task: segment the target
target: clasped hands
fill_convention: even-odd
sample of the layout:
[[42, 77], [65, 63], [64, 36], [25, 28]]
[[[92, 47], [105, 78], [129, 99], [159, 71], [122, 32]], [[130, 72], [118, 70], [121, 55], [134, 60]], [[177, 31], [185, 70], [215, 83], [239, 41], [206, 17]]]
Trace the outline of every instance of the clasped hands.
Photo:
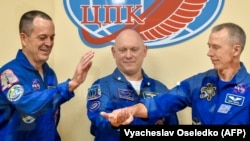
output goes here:
[[133, 115], [129, 112], [128, 108], [124, 108], [120, 109], [117, 109], [111, 112], [112, 113], [101, 112], [100, 114], [110, 122], [113, 127], [119, 127], [121, 125], [126, 125], [130, 124], [133, 120]]

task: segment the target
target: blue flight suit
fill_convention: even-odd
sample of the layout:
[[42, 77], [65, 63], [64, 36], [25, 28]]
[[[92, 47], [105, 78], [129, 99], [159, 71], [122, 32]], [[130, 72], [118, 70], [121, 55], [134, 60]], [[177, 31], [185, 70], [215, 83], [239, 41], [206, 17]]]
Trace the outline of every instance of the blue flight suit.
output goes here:
[[166, 95], [161, 95], [141, 102], [147, 107], [148, 111], [149, 118], [161, 117], [167, 114], [176, 112], [181, 110], [188, 106], [192, 108], [192, 124], [197, 125], [250, 125], [250, 76], [245, 67], [241, 61], [241, 68], [232, 79], [231, 81], [227, 82], [223, 82], [219, 77], [216, 70], [212, 69], [198, 74], [188, 78], [184, 80], [178, 85], [174, 88]]
[[59, 121], [60, 115], [60, 105], [65, 102], [69, 100], [74, 96], [74, 92], [69, 92], [68, 88], [68, 84], [69, 80], [62, 83], [58, 84], [56, 75], [53, 70], [49, 67], [47, 63], [43, 63], [43, 78], [39, 73], [29, 62], [23, 53], [21, 49], [17, 53], [16, 58], [12, 60], [3, 66], [0, 71], [1, 76], [0, 105], [0, 140], [3, 141], [59, 141], [61, 140], [57, 130], [57, 126]]
[[[88, 117], [91, 122], [90, 132], [95, 137], [95, 141], [119, 141], [120, 137], [119, 128], [112, 127], [109, 121], [100, 115], [100, 111], [111, 112], [116, 109], [130, 106], [138, 103], [140, 100], [150, 98], [157, 95], [161, 93], [165, 93], [169, 90], [165, 85], [160, 82], [149, 77], [145, 74], [142, 69], [143, 74], [143, 78], [140, 89], [140, 94], [138, 95], [136, 91], [133, 87], [130, 82], [126, 80], [122, 73], [116, 68], [113, 73], [107, 76], [100, 79], [96, 80], [88, 91], [87, 102], [87, 106], [88, 112], [87, 110]], [[165, 118], [155, 118], [147, 119], [137, 118], [133, 121], [132, 125], [152, 125], [157, 124], [178, 125], [178, 120], [177, 115], [174, 113], [169, 116], [165, 116]]]

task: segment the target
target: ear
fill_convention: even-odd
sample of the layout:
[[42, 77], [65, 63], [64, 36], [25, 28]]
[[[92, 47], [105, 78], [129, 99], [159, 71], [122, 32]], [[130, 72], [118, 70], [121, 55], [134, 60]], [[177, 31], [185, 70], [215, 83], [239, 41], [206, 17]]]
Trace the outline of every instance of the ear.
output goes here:
[[20, 33], [20, 38], [22, 41], [25, 37], [25, 33]]
[[241, 55], [242, 49], [240, 45], [234, 45], [233, 49], [235, 57], [236, 55], [237, 57], [240, 53]]
[[115, 49], [113, 45], [111, 48], [111, 51], [114, 58], [115, 56]]
[[26, 40], [26, 35], [27, 34], [23, 33], [18, 34], [20, 35], [20, 39], [23, 46], [24, 45]]

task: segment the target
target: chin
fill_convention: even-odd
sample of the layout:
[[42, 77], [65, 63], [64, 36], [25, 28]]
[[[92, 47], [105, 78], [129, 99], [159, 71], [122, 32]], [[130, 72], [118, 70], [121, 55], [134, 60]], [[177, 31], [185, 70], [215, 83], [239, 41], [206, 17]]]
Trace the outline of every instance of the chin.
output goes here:
[[219, 70], [223, 69], [217, 65], [218, 66], [214, 65], [214, 69]]
[[45, 62], [48, 61], [49, 57], [41, 57], [40, 59]]

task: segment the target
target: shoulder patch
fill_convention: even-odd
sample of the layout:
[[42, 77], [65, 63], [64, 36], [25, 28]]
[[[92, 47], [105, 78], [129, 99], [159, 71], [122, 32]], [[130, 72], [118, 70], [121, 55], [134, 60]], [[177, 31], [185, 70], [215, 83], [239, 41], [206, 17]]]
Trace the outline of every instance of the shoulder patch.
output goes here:
[[101, 104], [100, 101], [96, 101], [92, 102], [89, 108], [89, 111], [93, 111], [99, 108]]
[[22, 86], [20, 85], [15, 85], [13, 86], [8, 90], [7, 97], [9, 101], [18, 101], [22, 96], [24, 92], [24, 90]]
[[15, 74], [14, 74], [12, 70], [8, 69], [6, 70], [5, 71], [1, 73], [1, 87], [3, 92], [6, 88], [9, 88], [15, 83], [19, 81]]
[[94, 85], [90, 88], [88, 89], [88, 93], [87, 100], [94, 100], [99, 98], [100, 96], [101, 98], [101, 89], [99, 83], [98, 85]]

